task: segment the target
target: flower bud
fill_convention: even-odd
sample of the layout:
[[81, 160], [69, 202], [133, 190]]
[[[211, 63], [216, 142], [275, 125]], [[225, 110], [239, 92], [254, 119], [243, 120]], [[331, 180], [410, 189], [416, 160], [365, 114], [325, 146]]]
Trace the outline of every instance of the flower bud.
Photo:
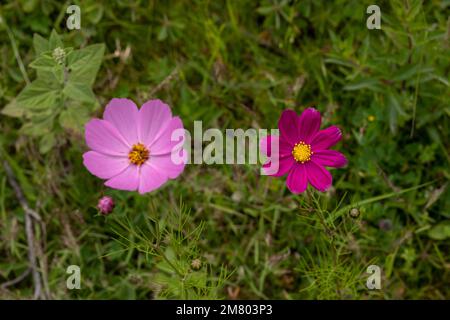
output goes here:
[[64, 49], [58, 47], [53, 50], [52, 55], [53, 59], [59, 64], [62, 65], [65, 63], [65, 59], [66, 55]]
[[196, 270], [199, 270], [201, 267], [201, 260], [197, 258], [198, 259], [194, 259], [191, 263], [191, 267]]
[[384, 231], [390, 231], [392, 229], [393, 225], [392, 221], [389, 219], [383, 219], [379, 221], [379, 228]]
[[113, 210], [115, 205], [114, 201], [111, 197], [107, 196], [103, 196], [99, 201], [97, 207], [99, 210], [101, 214], [106, 215], [110, 214]]
[[356, 218], [359, 217], [360, 213], [360, 210], [357, 208], [352, 208], [349, 212], [349, 213], [352, 218]]

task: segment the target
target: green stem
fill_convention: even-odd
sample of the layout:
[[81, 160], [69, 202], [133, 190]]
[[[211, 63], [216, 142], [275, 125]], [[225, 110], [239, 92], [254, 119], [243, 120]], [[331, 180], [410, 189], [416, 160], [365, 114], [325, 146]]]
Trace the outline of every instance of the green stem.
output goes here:
[[155, 246], [155, 250], [169, 265], [181, 278], [184, 278], [184, 274], [180, 272], [176, 266], [171, 262], [160, 248]]
[[25, 67], [19, 53], [17, 45], [12, 32], [9, 27], [5, 21], [6, 30], [11, 43], [14, 54], [14, 55], [19, 66], [19, 68], [26, 83], [29, 84], [30, 82], [28, 75], [27, 75]]
[[328, 217], [327, 221], [330, 222], [334, 221], [334, 220], [350, 210], [352, 208], [375, 202], [389, 198], [401, 195], [401, 194], [409, 192], [429, 185], [435, 182], [436, 181], [431, 181], [416, 186], [401, 190], [397, 192], [393, 192], [377, 196], [357, 202], [346, 206], [337, 211], [333, 214], [332, 214]]

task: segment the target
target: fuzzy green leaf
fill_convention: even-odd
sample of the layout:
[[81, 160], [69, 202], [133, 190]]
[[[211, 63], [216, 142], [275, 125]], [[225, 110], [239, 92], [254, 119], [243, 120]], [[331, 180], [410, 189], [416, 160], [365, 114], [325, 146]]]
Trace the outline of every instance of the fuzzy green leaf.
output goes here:
[[63, 46], [63, 44], [60, 35], [53, 29], [50, 36], [49, 43], [49, 50], [52, 50], [58, 47], [62, 48]]
[[30, 67], [38, 70], [42, 70], [49, 71], [56, 67], [57, 65], [56, 61], [50, 56], [47, 54], [43, 54], [40, 56], [29, 65]]
[[30, 84], [25, 87], [22, 91], [17, 97], [17, 103], [25, 108], [36, 110], [42, 110], [50, 108], [55, 106], [59, 95], [59, 90], [43, 80], [37, 79]]
[[54, 147], [56, 143], [56, 139], [54, 134], [52, 133], [48, 133], [44, 135], [43, 135], [40, 140], [39, 143], [39, 149], [40, 153], [44, 154], [48, 152]]
[[84, 128], [84, 124], [88, 121], [89, 117], [89, 112], [84, 106], [80, 106], [76, 108], [74, 107], [68, 108], [60, 113], [59, 121], [62, 127], [68, 130], [72, 130], [77, 132], [81, 132]]
[[21, 133], [32, 136], [41, 136], [48, 133], [52, 130], [54, 122], [54, 115], [51, 109], [46, 111], [31, 118], [31, 121], [23, 125], [20, 130]]
[[70, 73], [69, 79], [74, 82], [85, 83], [92, 87], [92, 83], [93, 84], [102, 61], [104, 53], [105, 48], [103, 44], [95, 44], [76, 51], [71, 52], [68, 56], [68, 65], [71, 72]]
[[36, 55], [40, 55], [44, 52], [49, 50], [49, 41], [44, 38], [38, 34], [36, 32], [33, 37], [33, 44]]
[[80, 83], [71, 81], [69, 81], [66, 85], [63, 90], [63, 94], [67, 97], [68, 97], [76, 101], [91, 103], [95, 103], [96, 102], [96, 98], [90, 86], [84, 83]]
[[14, 99], [2, 109], [1, 113], [8, 116], [13, 117], [21, 118], [24, 114], [24, 108], [17, 104], [16, 99]]

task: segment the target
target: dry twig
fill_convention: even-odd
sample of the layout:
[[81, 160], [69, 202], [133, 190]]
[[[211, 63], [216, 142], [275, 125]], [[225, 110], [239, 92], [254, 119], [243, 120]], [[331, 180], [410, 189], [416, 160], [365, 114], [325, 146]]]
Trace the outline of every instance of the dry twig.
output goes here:
[[35, 210], [31, 209], [13, 172], [7, 160], [2, 159], [2, 163], [9, 182], [12, 187], [19, 202], [25, 212], [25, 227], [28, 249], [29, 270], [17, 278], [7, 282], [2, 285], [2, 288], [13, 285], [23, 280], [31, 271], [34, 285], [34, 299], [46, 299], [47, 297], [42, 288], [42, 278], [38, 267], [36, 253], [36, 245], [39, 245], [34, 236], [34, 220], [41, 222], [42, 220], [38, 213]]
[[179, 69], [177, 66], [166, 78], [150, 91], [150, 97], [152, 97], [159, 91], [169, 83], [178, 75]]

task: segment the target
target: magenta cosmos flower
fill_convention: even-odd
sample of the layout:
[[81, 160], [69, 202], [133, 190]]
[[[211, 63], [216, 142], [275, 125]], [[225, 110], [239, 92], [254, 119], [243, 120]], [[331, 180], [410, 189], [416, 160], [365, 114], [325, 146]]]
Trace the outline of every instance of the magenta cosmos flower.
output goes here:
[[106, 179], [105, 185], [115, 189], [134, 191], [137, 190], [141, 194], [157, 189], [170, 179], [176, 178], [184, 170], [184, 163], [176, 164], [172, 161], [171, 154], [182, 150], [182, 141], [184, 136], [178, 141], [172, 141], [171, 137], [174, 130], [183, 129], [183, 125], [180, 117], [172, 117], [170, 107], [159, 100], [149, 100], [139, 110], [134, 102], [128, 99], [115, 99], [111, 100], [104, 110], [103, 119], [92, 119], [86, 124], [85, 131], [86, 143], [91, 150], [83, 154], [83, 163], [90, 173], [102, 179]]
[[[321, 115], [315, 108], [308, 108], [299, 116], [292, 110], [284, 110], [279, 120], [279, 125], [280, 137], [268, 136], [261, 140], [261, 151], [271, 157], [271, 146], [275, 138], [279, 139], [278, 171], [273, 174], [268, 174], [274, 176], [281, 176], [288, 174], [286, 184], [290, 191], [297, 194], [305, 191], [309, 183], [319, 191], [325, 191], [332, 185], [332, 176], [325, 167], [341, 167], [347, 165], [347, 160], [345, 156], [336, 150], [328, 150], [341, 139], [341, 132], [339, 128], [335, 126], [331, 126], [325, 130], [320, 130], [321, 122]], [[270, 161], [263, 165], [263, 168], [269, 168], [271, 164]]]

